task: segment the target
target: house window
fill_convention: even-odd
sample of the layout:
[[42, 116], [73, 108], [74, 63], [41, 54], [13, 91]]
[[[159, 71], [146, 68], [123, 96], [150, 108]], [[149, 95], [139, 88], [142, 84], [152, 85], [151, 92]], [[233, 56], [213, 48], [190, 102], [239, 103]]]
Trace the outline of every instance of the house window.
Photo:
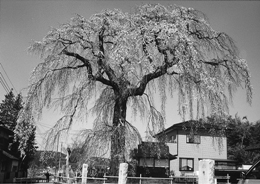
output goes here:
[[201, 136], [197, 135], [192, 134], [194, 135], [188, 134], [186, 136], [186, 139], [187, 137], [186, 142], [189, 143], [200, 144], [200, 137]]
[[141, 157], [139, 166], [148, 167], [154, 167], [154, 159], [152, 158], [142, 158]]
[[192, 158], [180, 158], [180, 166], [179, 170], [182, 171], [194, 171], [194, 159]]
[[236, 167], [238, 167], [236, 162], [234, 161], [224, 162], [226, 161], [215, 161], [215, 169], [221, 169], [219, 170], [224, 169], [233, 169], [231, 170], [236, 169], [238, 168]]
[[170, 143], [177, 143], [177, 136], [176, 135], [172, 135], [170, 138]]
[[177, 135], [175, 134], [173, 135], [167, 135], [166, 138], [166, 142], [169, 143], [177, 143]]

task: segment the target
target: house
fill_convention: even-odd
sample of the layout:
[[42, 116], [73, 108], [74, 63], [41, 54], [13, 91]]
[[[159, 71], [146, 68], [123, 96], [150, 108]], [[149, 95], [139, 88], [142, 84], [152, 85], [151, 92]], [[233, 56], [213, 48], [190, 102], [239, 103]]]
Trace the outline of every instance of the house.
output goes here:
[[140, 173], [142, 176], [149, 177], [151, 176], [156, 177], [168, 177], [170, 174], [170, 160], [176, 159], [175, 155], [170, 154], [169, 152], [169, 148], [165, 143], [161, 142], [142, 142], [142, 143], [138, 145], [138, 149], [134, 149], [132, 153], [132, 157], [137, 160], [136, 176], [140, 176]]
[[104, 175], [104, 173], [108, 173], [109, 169], [109, 167], [110, 159], [101, 157], [92, 157], [86, 162], [88, 165], [88, 176], [93, 177], [103, 177]]
[[13, 180], [19, 173], [18, 174], [18, 169], [20, 161], [20, 159], [15, 156], [9, 151], [8, 146], [9, 148], [9, 143], [11, 143], [14, 133], [10, 130], [5, 127], [1, 126], [0, 127], [0, 183], [7, 182], [13, 182]]
[[197, 172], [199, 168], [199, 161], [202, 159], [211, 159], [215, 160], [216, 166], [220, 167], [224, 164], [227, 169], [229, 166], [233, 167], [230, 161], [227, 160], [227, 139], [225, 135], [217, 135], [213, 136], [209, 131], [212, 128], [210, 124], [202, 124], [198, 122], [192, 121], [188, 121], [175, 124], [156, 135], [156, 138], [161, 141], [166, 143], [169, 147], [169, 154], [176, 155], [176, 159], [170, 160], [170, 171], [174, 173], [177, 176], [182, 175], [193, 174]]

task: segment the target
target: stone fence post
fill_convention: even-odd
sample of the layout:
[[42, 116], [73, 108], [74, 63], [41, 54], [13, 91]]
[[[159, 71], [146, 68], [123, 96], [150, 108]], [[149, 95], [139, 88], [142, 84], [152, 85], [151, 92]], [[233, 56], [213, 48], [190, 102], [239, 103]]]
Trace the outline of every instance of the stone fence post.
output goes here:
[[128, 164], [126, 163], [121, 163], [119, 169], [119, 173], [118, 184], [126, 184], [127, 180], [127, 178]]
[[83, 164], [82, 171], [82, 184], [87, 184], [87, 180], [88, 168], [88, 164]]
[[210, 159], [203, 159], [205, 160], [200, 160], [199, 163], [199, 173], [198, 184], [215, 184], [215, 182], [214, 177], [215, 179], [214, 173], [215, 161]]

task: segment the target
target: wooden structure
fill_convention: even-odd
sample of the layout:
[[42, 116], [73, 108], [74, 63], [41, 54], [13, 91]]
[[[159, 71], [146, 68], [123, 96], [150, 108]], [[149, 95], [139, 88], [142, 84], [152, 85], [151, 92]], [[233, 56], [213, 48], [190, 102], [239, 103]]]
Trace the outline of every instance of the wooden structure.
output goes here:
[[142, 143], [138, 145], [138, 149], [133, 150], [133, 158], [137, 160], [138, 164], [136, 170], [136, 176], [140, 176], [140, 173], [142, 176], [153, 177], [169, 177], [170, 175], [170, 160], [176, 159], [175, 155], [170, 154], [169, 152], [169, 148], [165, 143], [157, 142], [142, 142]]

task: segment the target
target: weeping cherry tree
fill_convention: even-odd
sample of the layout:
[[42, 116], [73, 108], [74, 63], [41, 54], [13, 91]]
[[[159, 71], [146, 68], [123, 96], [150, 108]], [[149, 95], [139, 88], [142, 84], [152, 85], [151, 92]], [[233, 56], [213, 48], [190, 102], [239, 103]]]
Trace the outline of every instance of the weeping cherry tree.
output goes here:
[[[42, 41], [36, 42], [29, 47], [30, 52], [38, 54], [42, 60], [32, 72], [27, 98], [23, 109], [20, 114], [20, 122], [24, 121], [34, 123], [41, 117], [44, 108], [52, 107], [63, 113], [59, 120], [53, 123], [53, 127], [48, 134], [48, 144], [54, 143], [62, 132], [67, 132], [76, 121], [87, 122], [90, 111], [95, 118], [93, 123], [92, 140], [95, 149], [109, 150], [111, 158], [111, 171], [115, 175], [119, 163], [126, 161], [126, 154], [130, 145], [140, 138], [138, 131], [126, 118], [128, 108], [134, 115], [138, 114], [146, 119], [151, 133], [157, 133], [162, 130], [165, 116], [165, 106], [168, 94], [172, 96], [176, 94], [179, 115], [184, 119], [199, 119], [211, 115], [225, 117], [228, 113], [228, 104], [237, 88], [242, 86], [246, 91], [247, 102], [251, 103], [252, 93], [249, 73], [246, 61], [240, 58], [238, 50], [233, 41], [227, 34], [213, 30], [210, 26], [206, 17], [202, 12], [189, 8], [174, 6], [165, 7], [159, 4], [153, 5], [148, 4], [137, 7], [133, 13], [125, 13], [119, 10], [106, 10], [94, 15], [87, 19], [79, 15], [75, 16], [71, 21], [56, 28], [51, 29]], [[159, 91], [161, 108], [157, 109], [155, 105], [155, 91]], [[94, 107], [89, 105], [94, 100]]]

